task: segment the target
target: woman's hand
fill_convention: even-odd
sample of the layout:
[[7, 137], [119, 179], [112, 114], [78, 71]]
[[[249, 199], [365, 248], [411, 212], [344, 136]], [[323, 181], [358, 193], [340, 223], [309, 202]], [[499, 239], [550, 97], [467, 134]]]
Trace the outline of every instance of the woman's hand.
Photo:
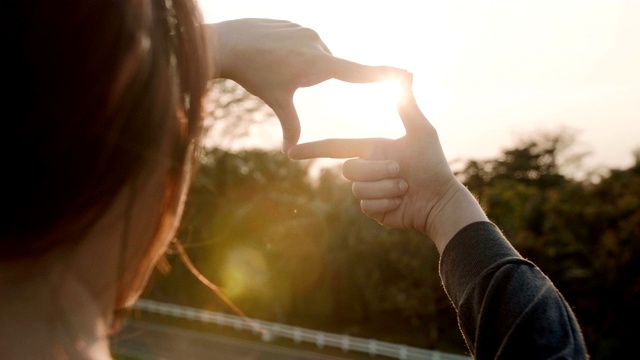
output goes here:
[[273, 109], [281, 124], [283, 131], [283, 152], [287, 151], [298, 142], [300, 134], [300, 123], [293, 101], [294, 92], [299, 88], [312, 86], [333, 78], [343, 81], [357, 83], [383, 81], [407, 73], [403, 70], [385, 66], [367, 66], [335, 57], [314, 30], [287, 21], [266, 19], [247, 18], [227, 21], [209, 25], [210, 33], [214, 43], [214, 77], [231, 79], [262, 100]]
[[302, 144], [293, 147], [288, 153], [291, 159], [306, 159], [319, 157], [342, 158], [357, 158], [345, 161], [342, 174], [348, 179], [353, 181], [353, 193], [361, 202], [362, 211], [382, 224], [398, 228], [418, 230], [431, 238], [439, 250], [443, 250], [450, 238], [465, 225], [473, 221], [486, 220], [486, 216], [475, 199], [455, 177], [446, 160], [435, 129], [421, 112], [411, 91], [411, 75], [407, 74], [404, 78], [405, 95], [397, 107], [406, 130], [406, 136], [395, 140], [378, 138], [358, 139], [332, 139]]

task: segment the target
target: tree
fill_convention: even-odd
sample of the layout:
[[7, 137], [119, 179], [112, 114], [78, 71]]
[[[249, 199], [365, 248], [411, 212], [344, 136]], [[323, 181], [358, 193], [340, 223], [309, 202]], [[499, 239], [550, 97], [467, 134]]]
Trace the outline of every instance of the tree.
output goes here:
[[530, 138], [503, 152], [501, 158], [482, 161], [470, 159], [459, 175], [472, 192], [477, 194], [490, 219], [495, 221], [523, 256], [532, 260], [549, 276], [574, 308], [582, 327], [591, 353], [597, 358], [614, 358], [632, 350], [629, 346], [632, 342], [631, 335], [640, 317], [637, 305], [640, 301], [640, 213], [640, 155], [636, 155], [636, 163], [628, 169], [611, 169], [597, 177], [572, 177], [565, 164], [576, 164], [585, 154], [571, 150], [572, 141], [562, 140], [565, 135], [548, 134], [539, 139]]
[[205, 132], [205, 147], [210, 148], [214, 147], [236, 150], [240, 148], [237, 144], [244, 145], [242, 140], [248, 138], [252, 133], [252, 129], [273, 127], [278, 123], [274, 112], [259, 98], [249, 93], [241, 86], [231, 80], [223, 79], [214, 82], [206, 103], [207, 115], [204, 122]]
[[456, 173], [462, 180], [475, 194], [482, 194], [484, 187], [506, 179], [529, 185], [546, 188], [564, 183], [569, 178], [574, 179], [580, 175], [582, 161], [588, 153], [575, 149], [577, 136], [575, 132], [565, 128], [561, 128], [555, 131], [540, 131], [520, 138], [513, 147], [504, 149], [501, 157], [484, 161], [470, 159], [461, 171]]

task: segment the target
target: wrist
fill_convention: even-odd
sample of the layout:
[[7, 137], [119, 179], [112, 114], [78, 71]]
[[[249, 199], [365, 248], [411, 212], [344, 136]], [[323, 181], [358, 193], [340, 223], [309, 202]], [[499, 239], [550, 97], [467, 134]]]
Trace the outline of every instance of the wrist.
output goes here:
[[479, 221], [488, 221], [487, 216], [477, 200], [464, 185], [457, 180], [454, 180], [445, 193], [433, 207], [428, 216], [424, 233], [432, 240], [441, 254], [450, 240], [460, 230], [467, 225]]

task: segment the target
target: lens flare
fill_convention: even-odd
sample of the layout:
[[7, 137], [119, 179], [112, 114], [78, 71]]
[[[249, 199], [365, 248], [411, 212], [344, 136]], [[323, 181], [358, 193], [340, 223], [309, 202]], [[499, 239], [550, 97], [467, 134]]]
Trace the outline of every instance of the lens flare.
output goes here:
[[256, 250], [249, 247], [239, 247], [228, 252], [222, 267], [222, 278], [221, 285], [227, 295], [231, 298], [238, 298], [248, 294], [259, 292], [269, 287], [268, 276], [269, 272], [268, 265], [261, 253]]

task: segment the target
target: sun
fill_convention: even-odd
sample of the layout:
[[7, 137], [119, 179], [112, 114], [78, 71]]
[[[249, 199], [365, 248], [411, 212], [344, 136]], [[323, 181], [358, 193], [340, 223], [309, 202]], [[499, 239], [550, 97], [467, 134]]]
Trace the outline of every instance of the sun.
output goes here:
[[366, 114], [367, 121], [358, 124], [362, 131], [370, 132], [379, 136], [384, 137], [395, 138], [404, 135], [405, 130], [397, 112], [397, 105], [402, 97], [403, 93], [399, 80], [389, 80], [387, 81], [367, 84], [358, 91], [351, 93], [355, 101], [366, 104], [366, 108], [361, 109], [362, 113]]
[[310, 88], [299, 89], [296, 94], [295, 101], [302, 127], [301, 142], [320, 140], [326, 138], [364, 138], [373, 137], [396, 138], [403, 136], [405, 132], [402, 122], [397, 112], [397, 103], [403, 92], [398, 80], [390, 80], [372, 83], [355, 84], [343, 82], [336, 80], [330, 80]]

